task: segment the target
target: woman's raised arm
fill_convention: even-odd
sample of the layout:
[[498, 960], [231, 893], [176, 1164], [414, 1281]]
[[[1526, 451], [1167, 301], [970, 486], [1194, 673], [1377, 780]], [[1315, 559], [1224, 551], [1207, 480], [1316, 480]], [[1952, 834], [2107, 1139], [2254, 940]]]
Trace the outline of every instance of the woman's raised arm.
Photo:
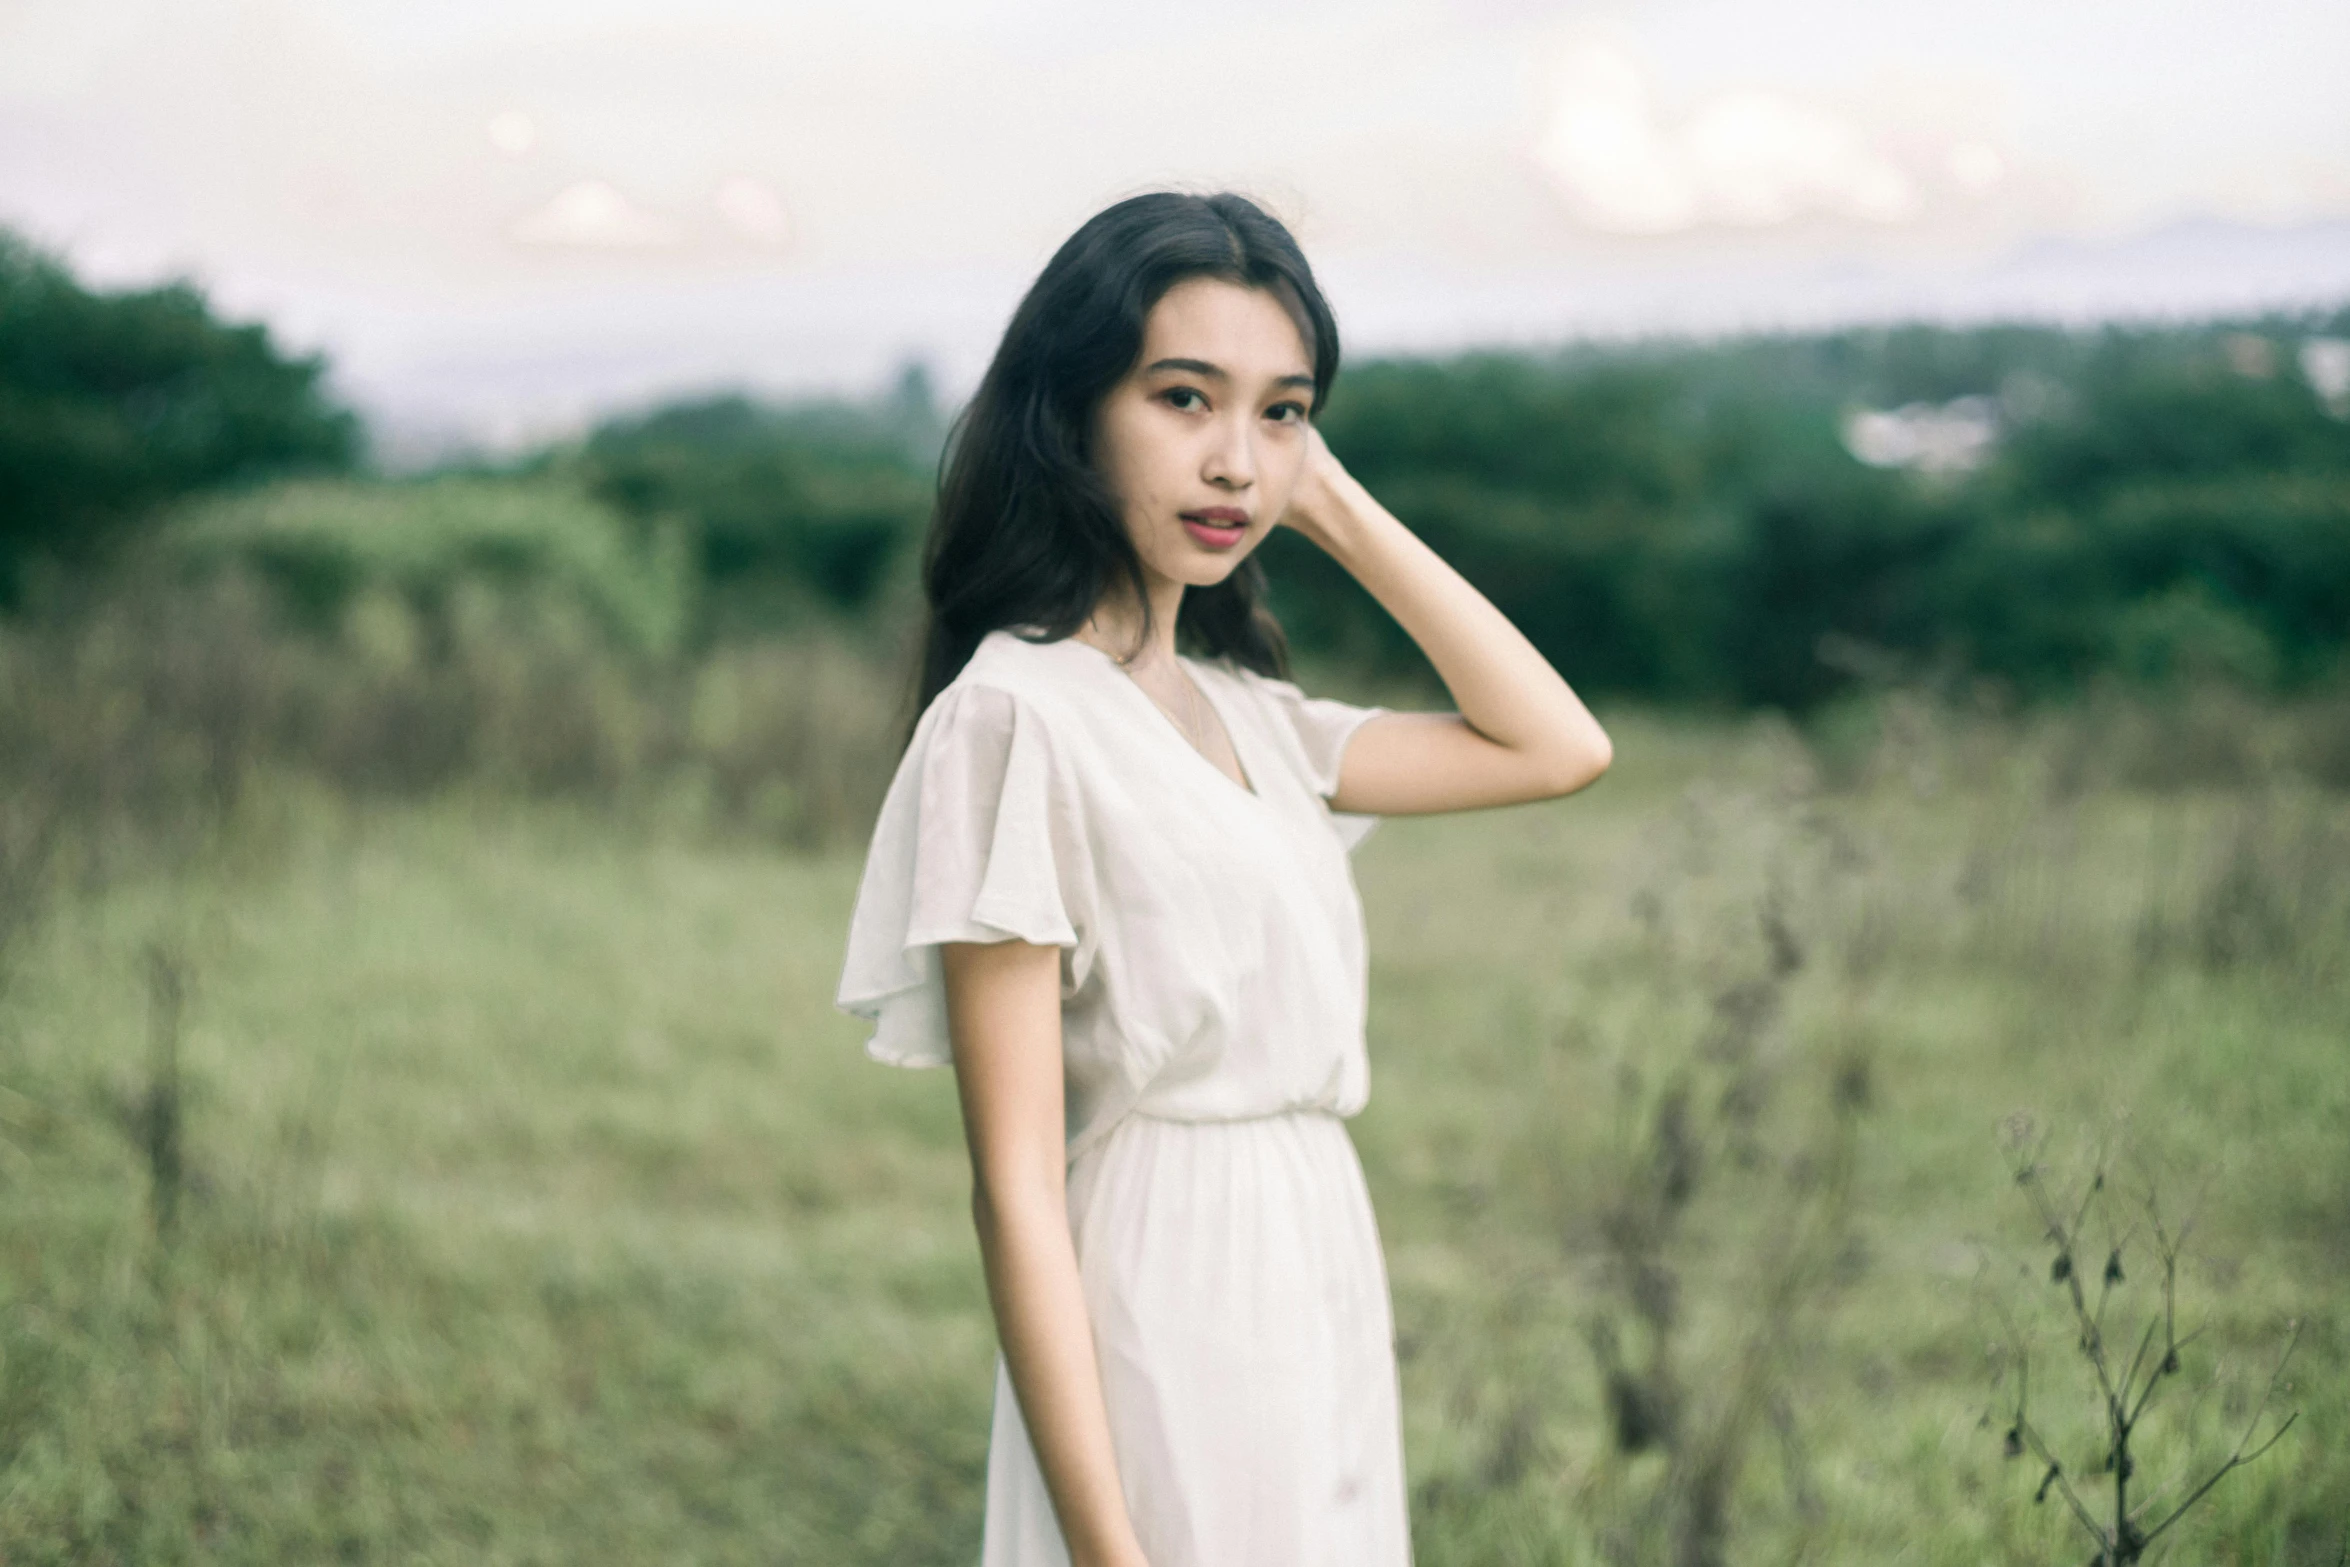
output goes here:
[[1492, 603], [1373, 498], [1335, 459], [1317, 429], [1283, 523], [1313, 539], [1366, 588], [1423, 650], [1452, 696], [1459, 713], [1382, 714], [1357, 728], [1346, 749], [1333, 809], [1377, 815], [1432, 813], [1510, 804], [1573, 793], [1599, 778], [1613, 758], [1610, 739], [1563, 678]]
[[1067, 1212], [1059, 949], [1015, 940], [996, 943], [947, 942], [940, 946], [954, 1063], [973, 1169], [973, 1213], [995, 1320], [1010, 1378], [1075, 1567], [1147, 1567], [1124, 1504]]

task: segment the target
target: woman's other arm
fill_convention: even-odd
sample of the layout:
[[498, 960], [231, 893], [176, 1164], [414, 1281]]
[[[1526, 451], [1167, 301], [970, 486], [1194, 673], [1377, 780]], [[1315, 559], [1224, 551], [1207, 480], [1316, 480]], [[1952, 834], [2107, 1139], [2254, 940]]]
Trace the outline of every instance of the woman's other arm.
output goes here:
[[1429, 813], [1503, 805], [1572, 793], [1597, 779], [1613, 758], [1608, 736], [1562, 677], [1493, 604], [1374, 499], [1336, 460], [1317, 431], [1284, 522], [1315, 541], [1363, 585], [1424, 651], [1453, 698], [1459, 714], [1384, 714], [1358, 727], [1347, 746], [1333, 809], [1379, 815]]
[[993, 1311], [1010, 1377], [1075, 1567], [1147, 1567], [1124, 1504], [1067, 1213], [1058, 948], [1009, 940], [997, 943], [945, 943], [941, 949], [955, 1068], [974, 1175], [973, 1212]]

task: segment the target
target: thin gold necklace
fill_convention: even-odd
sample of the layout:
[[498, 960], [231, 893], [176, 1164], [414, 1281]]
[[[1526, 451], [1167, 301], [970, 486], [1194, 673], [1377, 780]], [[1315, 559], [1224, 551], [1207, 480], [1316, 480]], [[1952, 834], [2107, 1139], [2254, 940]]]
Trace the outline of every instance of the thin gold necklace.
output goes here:
[[[1202, 698], [1195, 681], [1183, 667], [1179, 657], [1174, 660], [1175, 675], [1184, 690], [1185, 708], [1190, 718], [1179, 716], [1135, 677], [1127, 661], [1089, 636], [1086, 641], [1109, 656], [1119, 669], [1185, 737], [1196, 751], [1213, 761], [1206, 743], [1206, 730], [1200, 705]], [[1085, 629], [1092, 630], [1090, 621]]]

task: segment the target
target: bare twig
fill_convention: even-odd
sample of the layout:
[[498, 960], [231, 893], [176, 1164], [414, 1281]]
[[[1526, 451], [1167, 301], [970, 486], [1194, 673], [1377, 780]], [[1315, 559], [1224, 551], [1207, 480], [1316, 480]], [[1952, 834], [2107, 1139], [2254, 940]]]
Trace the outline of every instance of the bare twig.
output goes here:
[[[2182, 1372], [2181, 1350], [2201, 1332], [2177, 1333], [2178, 1263], [2192, 1219], [2171, 1223], [2165, 1216], [2157, 1182], [2150, 1177], [2141, 1200], [2142, 1220], [2117, 1231], [2109, 1212], [2108, 1158], [2103, 1147], [2079, 1201], [2061, 1200], [2048, 1189], [2037, 1145], [2026, 1151], [2021, 1138], [2011, 1138], [2015, 1183], [2026, 1191], [2055, 1253], [2049, 1272], [2051, 1281], [2063, 1285], [2077, 1335], [2075, 1346], [2096, 1380], [2106, 1441], [2102, 1471], [2112, 1482], [2110, 1521], [2101, 1522], [2028, 1415], [2028, 1363], [2012, 1318], [2001, 1308], [2023, 1368], [2005, 1444], [2010, 1458], [2029, 1450], [2047, 1466], [2034, 1500], [2056, 1489], [2097, 1549], [2091, 1567], [2133, 1567], [2151, 1545], [2230, 1473], [2255, 1461], [2276, 1445], [2298, 1416], [2289, 1416], [2262, 1442], [2252, 1445], [2299, 1337], [2297, 1324], [2243, 1433], [2228, 1457], [2150, 1529], [2139, 1522], [2166, 1485], [2132, 1503], [2131, 1484], [2139, 1467], [2133, 1441], [2159, 1387]], [[2108, 1305], [2127, 1281], [2122, 1256], [2142, 1230], [2151, 1236], [2159, 1271], [2160, 1308], [2150, 1311], [2128, 1363], [2118, 1369], [2107, 1350], [2104, 1320]], [[2108, 1253], [2094, 1305], [2079, 1277], [2078, 1261], [2093, 1218], [2103, 1222]]]
[[2296, 1348], [2302, 1325], [2296, 1321], [2283, 1351], [2243, 1433], [2230, 1456], [2168, 1515], [2145, 1533], [2144, 1539], [2148, 1544], [2177, 1522], [2180, 1517], [2231, 1472], [2256, 1460], [2277, 1444], [2298, 1419], [2298, 1410], [2288, 1415], [2272, 1434], [2257, 1447], [2247, 1451], [2246, 1446], [2266, 1412], [2285, 1368]]

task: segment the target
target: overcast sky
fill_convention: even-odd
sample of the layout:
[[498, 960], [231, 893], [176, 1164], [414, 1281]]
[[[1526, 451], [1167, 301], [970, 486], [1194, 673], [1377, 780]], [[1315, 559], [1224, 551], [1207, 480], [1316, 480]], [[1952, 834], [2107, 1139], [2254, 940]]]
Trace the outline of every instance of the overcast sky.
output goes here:
[[2350, 297], [2350, 8], [2343, 0], [1669, 0], [1607, 5], [1460, 0], [1155, 7], [1053, 0], [954, 5], [921, 0], [0, 0], [0, 216], [107, 283], [191, 273], [224, 304], [333, 354], [344, 387], [398, 422], [518, 439], [657, 392], [715, 383], [866, 389], [909, 356], [929, 358], [952, 392], [974, 378], [1021, 287], [1074, 224], [1115, 196], [1162, 184], [1249, 189], [1297, 227], [1359, 351], [1924, 314], [2206, 312]]

